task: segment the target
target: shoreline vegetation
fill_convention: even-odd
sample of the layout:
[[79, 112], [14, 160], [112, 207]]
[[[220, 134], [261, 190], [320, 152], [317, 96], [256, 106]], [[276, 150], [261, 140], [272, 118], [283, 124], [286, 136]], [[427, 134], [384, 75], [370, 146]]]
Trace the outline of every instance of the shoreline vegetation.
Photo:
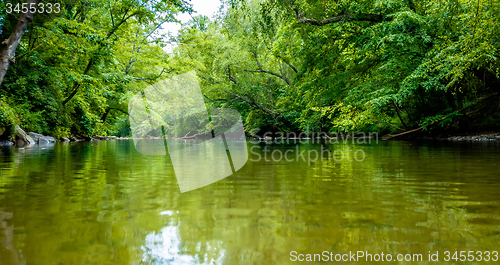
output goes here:
[[[195, 70], [206, 108], [230, 108], [240, 112], [247, 135], [254, 135], [260, 132], [296, 132], [314, 130], [329, 133], [376, 132], [387, 139], [447, 139], [457, 141], [496, 141], [500, 126], [500, 0], [482, 2], [417, 0], [405, 1], [313, 1], [245, 0], [221, 1], [220, 12], [212, 18], [196, 15], [189, 1], [166, 1], [153, 8], [140, 2], [117, 0], [111, 9], [106, 1], [99, 0], [90, 6], [85, 1], [61, 1], [61, 13], [11, 14], [0, 3], [0, 139], [7, 144], [18, 141], [16, 126], [24, 129], [33, 141], [53, 141], [40, 136], [47, 135], [62, 141], [96, 139], [104, 135], [131, 136], [130, 123], [136, 123], [129, 116], [129, 101], [155, 84]], [[180, 23], [174, 18], [181, 13], [193, 15], [175, 36], [162, 35], [159, 29], [168, 22]], [[191, 139], [209, 130], [206, 124], [186, 118], [180, 121], [180, 131], [191, 132]], [[24, 0], [13, 0], [12, 5], [23, 5]], [[162, 135], [161, 129], [156, 128], [152, 135]], [[176, 108], [174, 115], [182, 116], [182, 110]], [[31, 143], [30, 138], [19, 143]]]
[[[359, 140], [368, 139], [374, 139], [383, 141], [396, 139], [398, 135], [393, 135], [389, 134], [383, 135], [378, 135], [378, 133], [365, 133], [361, 132], [355, 133], [336, 134], [316, 133], [307, 134], [303, 132], [297, 133], [281, 134], [280, 137], [274, 137], [268, 136], [262, 137], [254, 135], [247, 135], [246, 139], [253, 139], [259, 141], [259, 143], [281, 143], [291, 141], [309, 140], [314, 139], [321, 141], [329, 142], [334, 141], [338, 143], [347, 142], [355, 139], [359, 144]], [[149, 137], [145, 138], [135, 137], [103, 136], [98, 136], [90, 138], [86, 137], [61, 137], [59, 140], [51, 136], [46, 136], [32, 132], [27, 133], [17, 126], [17, 133], [15, 137], [15, 141], [5, 140], [0, 140], [0, 147], [6, 147], [13, 146], [22, 147], [27, 145], [40, 144], [49, 144], [57, 142], [81, 142], [117, 140], [148, 139], [163, 139], [160, 137]], [[400, 137], [399, 140], [417, 141], [426, 140], [452, 141], [455, 142], [495, 142], [500, 141], [500, 132], [484, 132], [480, 133], [472, 133], [461, 135], [433, 136], [429, 135], [424, 136], [420, 134]], [[180, 137], [172, 139], [187, 140], [196, 140], [199, 138], [193, 137]], [[294, 135], [294, 137], [281, 137], [282, 135]]]

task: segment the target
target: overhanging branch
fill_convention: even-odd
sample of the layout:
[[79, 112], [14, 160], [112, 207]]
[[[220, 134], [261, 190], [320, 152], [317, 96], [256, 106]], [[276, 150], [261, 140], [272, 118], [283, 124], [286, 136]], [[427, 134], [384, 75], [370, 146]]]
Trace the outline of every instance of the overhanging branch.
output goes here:
[[381, 22], [388, 19], [381, 15], [375, 14], [350, 14], [349, 12], [336, 16], [319, 21], [313, 18], [308, 18], [304, 17], [297, 11], [297, 21], [300, 23], [309, 24], [315, 26], [322, 26], [335, 23], [342, 22], [356, 21], [359, 22], [363, 21], [372, 22]]
[[140, 81], [149, 80], [155, 80], [161, 77], [161, 75], [165, 72], [165, 68], [163, 68], [159, 75], [155, 77], [151, 78], [141, 78], [133, 77], [135, 81], [136, 80], [142, 80]]
[[264, 70], [261, 65], [258, 59], [257, 53], [254, 51], [252, 51], [253, 54], [256, 61], [257, 65], [259, 69], [257, 70], [250, 70], [246, 69], [245, 72], [251, 72], [264, 73], [272, 75], [278, 77], [283, 80], [289, 85], [291, 84], [291, 83], [285, 75], [281, 75], [273, 72], [272, 71]]

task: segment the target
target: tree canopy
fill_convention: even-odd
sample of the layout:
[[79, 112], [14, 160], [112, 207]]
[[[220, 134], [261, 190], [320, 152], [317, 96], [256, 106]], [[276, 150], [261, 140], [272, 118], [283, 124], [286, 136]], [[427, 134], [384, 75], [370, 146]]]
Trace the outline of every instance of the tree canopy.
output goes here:
[[[267, 0], [242, 0], [222, 1], [223, 7], [216, 18], [196, 16], [187, 1], [117, 1], [113, 3], [102, 1], [61, 1], [64, 10], [58, 14], [35, 14], [16, 52], [20, 56], [10, 67], [0, 87], [0, 125], [7, 128], [15, 124], [21, 124], [31, 130], [56, 136], [79, 135], [90, 137], [105, 134], [128, 135], [127, 103], [133, 94], [156, 82], [174, 75], [196, 70], [208, 107], [232, 107], [242, 114], [247, 132], [252, 135], [260, 130], [288, 132], [301, 130], [334, 132], [375, 131], [386, 133], [431, 130], [442, 132], [498, 129], [500, 124], [499, 110], [500, 74], [499, 52], [500, 44], [500, 4], [499, 0], [485, 1], [451, 0], [442, 1], [342, 0], [331, 1]], [[193, 13], [192, 20], [185, 24], [179, 34], [168, 39], [156, 33], [163, 23], [173, 21], [178, 12]], [[6, 39], [11, 33], [19, 14], [5, 14], [2, 10], [0, 39]], [[171, 53], [162, 49], [166, 41], [176, 46]], [[50, 34], [45, 43], [33, 51]], [[6, 10], [3, 1], [0, 8]]]

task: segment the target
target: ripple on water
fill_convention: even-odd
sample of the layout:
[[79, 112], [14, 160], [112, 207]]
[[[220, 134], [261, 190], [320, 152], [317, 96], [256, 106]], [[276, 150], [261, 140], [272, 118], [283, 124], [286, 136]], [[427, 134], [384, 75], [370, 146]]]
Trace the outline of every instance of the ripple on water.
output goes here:
[[[302, 161], [250, 161], [235, 174], [214, 184], [186, 193], [180, 193], [169, 157], [145, 156], [135, 152], [132, 141], [105, 141], [87, 143], [57, 143], [51, 146], [20, 149], [0, 149], [0, 233], [11, 237], [0, 236], [0, 245], [9, 247], [0, 249], [0, 263], [13, 264], [269, 264], [286, 264], [292, 250], [302, 253], [319, 253], [324, 250], [342, 254], [359, 250], [375, 253], [428, 253], [428, 251], [494, 249], [500, 243], [500, 198], [497, 162], [500, 150], [492, 146], [390, 142], [368, 145], [348, 145], [365, 151], [367, 157], [363, 162], [333, 161], [318, 161], [309, 164]], [[301, 150], [321, 149], [319, 145], [307, 144], [301, 146]], [[286, 151], [287, 145], [268, 146]], [[347, 146], [334, 144], [333, 149]], [[263, 147], [253, 152], [263, 152]]]

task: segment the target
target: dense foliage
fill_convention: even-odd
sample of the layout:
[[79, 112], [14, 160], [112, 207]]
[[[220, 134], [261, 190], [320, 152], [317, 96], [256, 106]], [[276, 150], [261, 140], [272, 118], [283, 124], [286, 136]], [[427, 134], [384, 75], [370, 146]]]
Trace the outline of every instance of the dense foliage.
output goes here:
[[[127, 134], [127, 102], [134, 93], [163, 78], [193, 70], [197, 71], [207, 105], [239, 109], [244, 118], [246, 131], [256, 134], [259, 130], [286, 131], [305, 130], [339, 132], [368, 130], [391, 133], [419, 130], [431, 130], [438, 132], [494, 130], [499, 128], [500, 56], [500, 1], [447, 0], [443, 1], [419, 0], [398, 1], [388, 0], [336, 1], [268, 0], [224, 1], [224, 12], [214, 19], [196, 15], [184, 26], [179, 35], [169, 40], [176, 44], [171, 54], [162, 49], [162, 39], [153, 33], [164, 21], [173, 21], [175, 12], [191, 12], [188, 3], [177, 1], [150, 2], [118, 1], [114, 4], [101, 1], [63, 3], [67, 7], [63, 16], [45, 14], [37, 15], [24, 36], [17, 54], [22, 54], [39, 45], [55, 25], [55, 30], [45, 44], [16, 61], [9, 71], [0, 88], [0, 126], [6, 127], [19, 123], [30, 130], [61, 136], [68, 135]], [[16, 19], [16, 15], [3, 15], [1, 39], [6, 38]]]
[[[34, 19], [29, 25], [16, 54], [20, 55], [11, 66], [0, 88], [0, 101], [2, 112], [0, 119], [0, 125], [10, 127], [14, 124], [19, 123], [28, 130], [57, 136], [78, 135], [88, 137], [113, 131], [113, 122], [123, 117], [128, 99], [136, 91], [148, 84], [144, 81], [155, 80], [159, 74], [167, 69], [168, 57], [161, 48], [157, 29], [166, 22], [175, 21], [175, 13], [191, 10], [189, 4], [176, 0], [155, 2], [126, 0], [113, 2], [97, 0], [93, 1], [64, 1], [60, 4], [66, 8], [57, 14], [53, 13], [35, 14]], [[1, 39], [7, 39], [19, 16], [17, 13], [5, 14], [5, 3], [2, 3], [3, 22]]]

